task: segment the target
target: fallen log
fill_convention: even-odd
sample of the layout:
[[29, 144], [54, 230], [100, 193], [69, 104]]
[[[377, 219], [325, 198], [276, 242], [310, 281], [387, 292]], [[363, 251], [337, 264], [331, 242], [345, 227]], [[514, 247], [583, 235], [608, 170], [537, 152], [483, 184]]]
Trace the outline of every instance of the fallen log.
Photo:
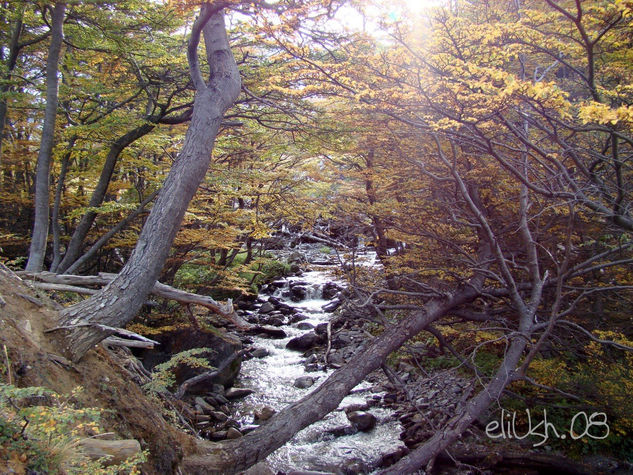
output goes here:
[[104, 339], [103, 343], [116, 346], [143, 348], [153, 348], [161, 343], [134, 332], [125, 329], [113, 327], [95, 323], [85, 323], [85, 324], [66, 326], [58, 326], [44, 330], [44, 333], [50, 333], [59, 330], [76, 328], [77, 326], [92, 327], [98, 328], [112, 335], [119, 335], [117, 336], [111, 336]]
[[481, 447], [481, 451], [477, 452], [464, 449], [452, 449], [450, 458], [446, 453], [438, 454], [435, 465], [454, 466], [456, 461], [460, 464], [466, 464], [478, 467], [485, 471], [490, 470], [501, 472], [505, 469], [536, 471], [546, 473], [556, 473], [560, 475], [590, 475], [607, 471], [614, 474], [616, 469], [630, 470], [631, 465], [613, 460], [596, 458], [576, 461], [562, 455], [530, 452], [495, 451], [488, 447]]
[[193, 386], [212, 379], [217, 376], [232, 363], [238, 358], [242, 356], [246, 353], [246, 350], [242, 350], [232, 355], [224, 361], [215, 369], [193, 377], [183, 382], [174, 395], [175, 398], [182, 399], [188, 390]]
[[[88, 294], [96, 294], [96, 289], [85, 287], [106, 285], [114, 279], [117, 274], [107, 273], [99, 273], [98, 275], [82, 276], [67, 274], [57, 274], [50, 272], [29, 272], [23, 271], [18, 273], [22, 278], [34, 281], [34, 285], [39, 288]], [[237, 315], [229, 298], [225, 304], [216, 301], [210, 297], [187, 292], [156, 281], [151, 293], [155, 296], [176, 301], [184, 305], [194, 304], [202, 306], [229, 320], [241, 329], [249, 328], [250, 324]]]
[[91, 438], [87, 438], [79, 441], [79, 446], [83, 451], [85, 455], [94, 460], [103, 458], [107, 458], [106, 465], [113, 465], [122, 463], [127, 459], [141, 452], [141, 445], [136, 439], [116, 440], [107, 440]]
[[65, 284], [59, 284], [44, 282], [33, 282], [33, 286], [40, 289], [53, 291], [66, 292], [70, 292], [89, 295], [93, 295], [99, 291], [95, 289], [69, 285]]
[[151, 341], [145, 341], [125, 339], [111, 336], [103, 340], [102, 344], [113, 346], [119, 346], [132, 348], [153, 349], [156, 345], [156, 343]]

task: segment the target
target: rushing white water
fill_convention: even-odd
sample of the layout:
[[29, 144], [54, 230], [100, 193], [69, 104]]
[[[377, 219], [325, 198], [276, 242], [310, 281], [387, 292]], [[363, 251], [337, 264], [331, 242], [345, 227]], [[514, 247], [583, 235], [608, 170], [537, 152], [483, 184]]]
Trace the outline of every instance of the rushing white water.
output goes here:
[[[367, 473], [383, 455], [402, 445], [399, 438], [401, 428], [389, 410], [373, 407], [369, 410], [378, 420], [376, 427], [369, 432], [358, 432], [352, 435], [334, 436], [332, 430], [351, 426], [342, 408], [355, 404], [363, 404], [371, 395], [371, 384], [364, 382], [358, 386], [339, 404], [339, 409], [327, 415], [324, 419], [301, 431], [289, 442], [268, 457], [267, 462], [275, 470], [283, 472], [294, 470], [308, 470], [341, 473]], [[253, 410], [266, 405], [278, 411], [287, 405], [305, 396], [325, 380], [331, 371], [306, 372], [303, 364], [305, 359], [300, 352], [285, 349], [288, 340], [311, 330], [300, 330], [291, 324], [282, 327], [287, 334], [287, 338], [278, 340], [254, 337], [254, 346], [267, 349], [270, 355], [262, 359], [254, 358], [243, 362], [238, 385], [254, 389], [255, 393], [240, 401], [236, 412], [241, 424], [253, 424]], [[333, 314], [321, 310], [329, 301], [321, 298], [321, 288], [328, 281], [332, 281], [332, 277], [325, 271], [309, 271], [298, 277], [290, 277], [287, 282], [300, 281], [309, 289], [307, 299], [297, 303], [281, 297], [282, 288], [277, 294], [281, 301], [295, 307], [309, 319], [303, 320], [315, 326], [329, 320]], [[293, 382], [300, 376], [309, 376], [315, 379], [315, 385], [307, 389], [294, 388]]]

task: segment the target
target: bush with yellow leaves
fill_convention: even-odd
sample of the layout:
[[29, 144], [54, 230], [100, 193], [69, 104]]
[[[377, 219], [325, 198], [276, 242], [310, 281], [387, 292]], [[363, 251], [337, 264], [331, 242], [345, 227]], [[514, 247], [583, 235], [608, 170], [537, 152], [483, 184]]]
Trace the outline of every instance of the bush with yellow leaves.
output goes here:
[[0, 384], [0, 472], [4, 470], [24, 474], [27, 470], [51, 474], [83, 474], [88, 473], [101, 475], [126, 473], [131, 474], [140, 474], [138, 467], [145, 459], [147, 454], [141, 453], [128, 459], [120, 464], [106, 466], [107, 459], [92, 460], [82, 452], [80, 441], [85, 438], [98, 436], [101, 431], [99, 424], [102, 409], [76, 407], [75, 400], [82, 388], [77, 388], [68, 395], [62, 396], [42, 387], [19, 388], [8, 384]]

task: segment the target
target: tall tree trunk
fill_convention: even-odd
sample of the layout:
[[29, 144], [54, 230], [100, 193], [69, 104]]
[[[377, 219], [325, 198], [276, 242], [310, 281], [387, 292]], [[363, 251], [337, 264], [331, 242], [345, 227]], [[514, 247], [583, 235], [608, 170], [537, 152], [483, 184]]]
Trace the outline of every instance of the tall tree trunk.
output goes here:
[[73, 136], [70, 140], [65, 154], [62, 160], [60, 173], [59, 175], [55, 193], [53, 209], [51, 217], [51, 222], [53, 229], [53, 260], [51, 266], [51, 271], [56, 268], [61, 259], [60, 248], [60, 237], [61, 233], [59, 219], [59, 214], [65, 179], [73, 148], [76, 141], [77, 137]]
[[58, 100], [58, 66], [63, 36], [63, 24], [66, 4], [61, 2], [54, 5], [52, 12], [51, 41], [48, 52], [46, 71], [46, 81], [47, 85], [45, 113], [40, 146], [37, 162], [35, 193], [35, 214], [33, 231], [26, 269], [30, 271], [42, 271], [46, 251], [49, 223], [49, 196], [50, 174]]
[[22, 31], [24, 7], [21, 7], [17, 14], [11, 36], [7, 61], [7, 68], [2, 86], [0, 88], [0, 158], [2, 155], [2, 142], [4, 138], [4, 130], [6, 122], [6, 117], [8, 108], [5, 94], [11, 89], [10, 82], [12, 72], [15, 67], [20, 49], [19, 44], [19, 39]]
[[[119, 156], [122, 151], [136, 140], [152, 131], [156, 125], [146, 123], [130, 131], [115, 141], [111, 146], [108, 153], [97, 184], [92, 194], [88, 207], [93, 208], [100, 206], [103, 202]], [[64, 273], [80, 256], [84, 241], [97, 215], [95, 211], [87, 211], [82, 217], [71, 238], [64, 256], [59, 265], [50, 268], [52, 272]]]
[[[174, 163], [156, 202], [142, 230], [136, 247], [127, 263], [115, 279], [101, 291], [89, 299], [66, 309], [61, 316], [63, 325], [78, 327], [69, 331], [66, 338], [68, 353], [76, 362], [93, 346], [106, 337], [107, 333], [93, 325], [123, 326], [133, 318], [144, 302], [160, 273], [189, 203], [206, 173], [210, 161], [214, 143], [225, 111], [233, 104], [240, 92], [240, 79], [238, 69], [229, 46], [224, 21], [223, 4], [216, 5], [204, 4], [194, 24], [188, 50], [188, 56], [192, 79], [196, 89], [193, 114], [181, 153]], [[197, 49], [203, 28], [211, 76], [208, 85], [202, 77], [198, 62]]]

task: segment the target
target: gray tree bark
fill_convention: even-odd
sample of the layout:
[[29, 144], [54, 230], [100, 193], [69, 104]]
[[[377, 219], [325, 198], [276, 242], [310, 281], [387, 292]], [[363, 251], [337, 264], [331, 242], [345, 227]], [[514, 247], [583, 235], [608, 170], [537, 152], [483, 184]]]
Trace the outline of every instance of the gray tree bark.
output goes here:
[[58, 102], [58, 66], [63, 36], [63, 24], [66, 4], [61, 2], [55, 4], [52, 11], [51, 40], [48, 52], [46, 71], [46, 84], [47, 84], [45, 113], [40, 146], [37, 162], [35, 189], [35, 210], [34, 225], [26, 270], [37, 271], [42, 270], [46, 251], [49, 224], [50, 194], [49, 190], [50, 184], [50, 171]]
[[370, 373], [383, 365], [388, 355], [429, 325], [459, 306], [470, 302], [478, 296], [483, 277], [475, 276], [468, 285], [458, 289], [448, 298], [431, 300], [421, 309], [402, 321], [388, 328], [366, 346], [358, 350], [349, 363], [332, 373], [325, 382], [309, 395], [285, 408], [274, 416], [264, 425], [241, 438], [221, 443], [213, 443], [201, 440], [197, 441], [199, 454], [187, 457], [183, 461], [184, 472], [192, 475], [214, 473], [235, 473], [245, 469], [264, 459], [275, 450], [283, 445], [299, 431], [322, 418], [337, 407], [346, 395]]
[[[194, 24], [188, 50], [188, 56], [192, 78], [196, 91], [193, 114], [181, 153], [175, 161], [156, 202], [142, 230], [136, 247], [129, 260], [117, 277], [101, 291], [89, 299], [66, 309], [61, 315], [62, 325], [79, 325], [88, 323], [103, 324], [115, 327], [124, 325], [136, 315], [159, 276], [188, 205], [208, 169], [215, 139], [225, 112], [235, 101], [239, 95], [241, 83], [238, 69], [229, 46], [224, 21], [223, 4], [206, 4], [201, 7], [200, 15]], [[79, 360], [89, 349], [109, 335], [96, 327], [79, 327], [66, 334], [66, 346], [70, 357], [75, 361]], [[211, 75], [208, 84], [202, 77], [198, 63], [197, 50], [203, 28]]]

